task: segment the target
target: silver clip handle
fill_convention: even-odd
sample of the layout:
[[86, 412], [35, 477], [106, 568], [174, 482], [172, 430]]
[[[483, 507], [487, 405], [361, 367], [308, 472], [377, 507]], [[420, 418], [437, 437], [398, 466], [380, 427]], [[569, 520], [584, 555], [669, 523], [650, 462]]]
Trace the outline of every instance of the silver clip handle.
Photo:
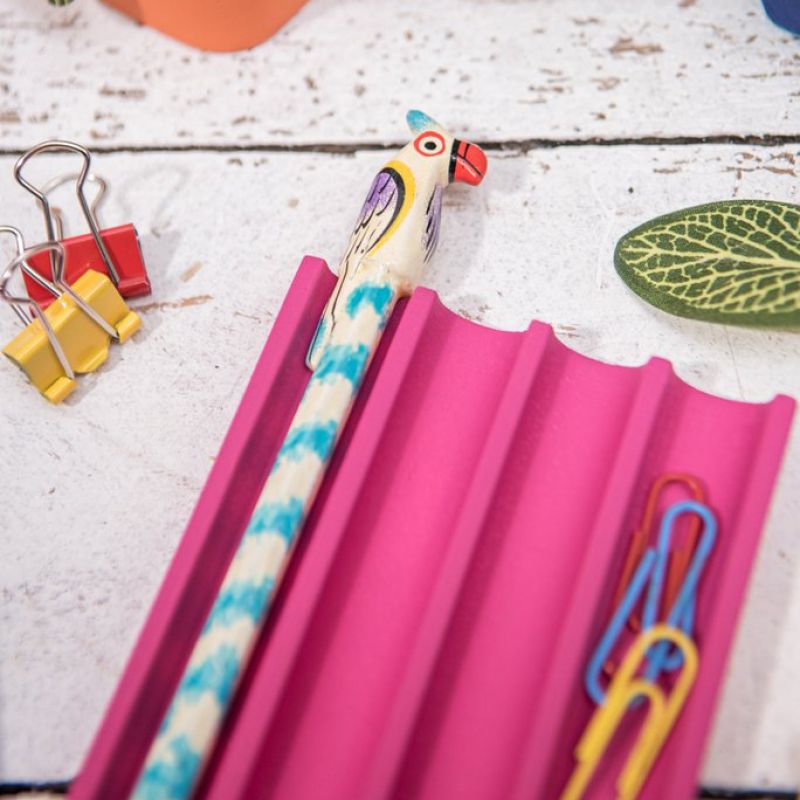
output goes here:
[[[90, 172], [86, 178], [86, 182], [97, 185], [97, 191], [90, 204], [90, 209], [99, 227], [98, 210], [104, 201], [108, 186], [106, 180], [100, 176]], [[80, 173], [68, 173], [55, 177], [46, 183], [40, 190], [46, 196], [62, 185], [79, 179]], [[55, 240], [62, 241], [64, 237], [63, 213], [60, 207], [51, 206], [50, 211], [54, 223], [55, 233]]]
[[60, 256], [59, 261], [63, 262], [63, 247], [59, 242], [49, 241], [23, 251], [10, 261], [0, 278], [0, 299], [15, 308], [26, 305], [31, 311], [31, 316], [39, 319], [44, 329], [49, 342], [64, 372], [70, 380], [74, 380], [75, 375], [61, 345], [52, 327], [40, 305], [29, 297], [12, 295], [8, 288], [8, 284], [17, 268], [25, 268], [27, 260], [43, 252], [57, 252]]
[[[9, 234], [13, 236], [15, 240], [17, 257], [24, 252], [24, 240], [21, 232], [16, 227], [7, 225], [0, 225], [0, 234]], [[29, 324], [32, 320], [32, 316], [26, 313], [20, 305], [16, 303], [10, 303], [11, 307], [14, 312], [24, 325]], [[10, 274], [3, 284], [4, 289], [11, 276]], [[27, 264], [21, 265], [24, 271]]]
[[[25, 165], [33, 156], [45, 152], [70, 152], [79, 154], [84, 160], [83, 167], [77, 176], [76, 187], [76, 194], [85, 219], [89, 227], [101, 257], [115, 285], [119, 285], [119, 276], [100, 234], [96, 216], [84, 193], [84, 185], [89, 175], [91, 156], [88, 149], [76, 143], [64, 140], [49, 140], [35, 146], [22, 155], [17, 161], [14, 167], [14, 176], [18, 183], [36, 198], [43, 212], [48, 241], [56, 241], [58, 237], [50, 205], [46, 195], [53, 187], [45, 191], [36, 187], [23, 177], [22, 170]], [[51, 250], [51, 266], [55, 275], [57, 254]], [[59, 257], [63, 259], [63, 251]]]

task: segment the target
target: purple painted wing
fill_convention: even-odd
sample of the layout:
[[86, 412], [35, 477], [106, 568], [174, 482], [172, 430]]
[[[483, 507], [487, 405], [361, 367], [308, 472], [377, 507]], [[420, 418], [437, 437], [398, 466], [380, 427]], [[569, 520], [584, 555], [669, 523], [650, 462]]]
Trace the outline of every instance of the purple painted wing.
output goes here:
[[339, 275], [347, 274], [371, 250], [379, 244], [401, 209], [405, 196], [405, 188], [402, 178], [398, 172], [390, 168], [385, 168], [377, 174], [370, 189], [355, 226], [346, 252], [340, 266]]
[[384, 168], [375, 177], [350, 239], [349, 245], [339, 265], [337, 284], [327, 304], [306, 357], [306, 362], [310, 369], [315, 369], [337, 323], [338, 300], [348, 277], [357, 273], [361, 262], [366, 255], [380, 243], [401, 210], [406, 194], [405, 187], [401, 175], [393, 168]]

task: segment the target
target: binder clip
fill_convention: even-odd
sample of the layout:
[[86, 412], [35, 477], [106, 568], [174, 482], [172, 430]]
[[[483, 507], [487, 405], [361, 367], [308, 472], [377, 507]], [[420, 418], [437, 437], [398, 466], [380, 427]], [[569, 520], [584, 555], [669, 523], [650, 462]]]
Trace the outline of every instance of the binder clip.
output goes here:
[[[54, 241], [46, 242], [26, 250], [19, 230], [3, 225], [0, 232], [11, 233], [16, 238], [18, 254], [8, 265], [0, 280], [0, 298], [10, 304], [25, 326], [2, 351], [21, 368], [40, 392], [53, 403], [59, 403], [75, 389], [75, 374], [93, 372], [106, 360], [111, 338], [124, 343], [140, 326], [140, 317], [129, 309], [108, 276], [94, 270], [87, 270], [70, 286], [62, 279], [66, 250], [61, 243]], [[46, 309], [35, 298], [12, 295], [7, 285], [18, 268], [24, 275], [53, 298]], [[51, 278], [40, 275], [31, 265], [32, 260], [49, 253], [55, 257]]]
[[[637, 797], [681, 711], [695, 680], [698, 668], [698, 653], [695, 645], [685, 633], [675, 627], [660, 624], [640, 633], [628, 651], [612, 681], [605, 699], [595, 711], [575, 749], [576, 766], [559, 800], [578, 800], [583, 797], [600, 762], [629, 707], [644, 698], [649, 701], [647, 715], [635, 744], [617, 781], [616, 796], [619, 800], [633, 800]], [[673, 645], [680, 652], [683, 668], [669, 695], [650, 680], [636, 676], [645, 654], [654, 647], [668, 648]]]
[[[701, 503], [704, 502], [704, 492], [699, 480], [693, 476], [682, 473], [664, 473], [655, 480], [649, 492], [644, 514], [638, 528], [634, 531], [615, 592], [613, 605], [616, 609], [621, 603], [633, 574], [647, 547], [653, 528], [658, 502], [663, 491], [671, 484], [683, 484], [689, 491], [691, 498]], [[688, 565], [696, 546], [700, 530], [700, 520], [696, 518], [691, 520], [684, 545], [673, 549], [671, 556], [666, 590], [664, 594], [664, 612], [673, 605], [680, 586], [683, 583]], [[637, 631], [641, 628], [641, 619], [633, 609], [628, 622], [632, 630]]]
[[[22, 155], [14, 165], [14, 176], [18, 183], [35, 197], [43, 213], [47, 240], [60, 242], [64, 250], [66, 267], [64, 277], [67, 284], [72, 285], [89, 270], [107, 275], [123, 298], [150, 294], [151, 288], [135, 227], [131, 223], [101, 230], [97, 219], [96, 210], [106, 190], [106, 182], [90, 173], [91, 156], [88, 150], [79, 144], [62, 140], [50, 140], [35, 146]], [[40, 189], [24, 178], [22, 171], [27, 162], [36, 155], [45, 152], [72, 152], [81, 155], [84, 161], [80, 172], [55, 178]], [[77, 198], [83, 215], [90, 229], [89, 233], [64, 239], [61, 211], [51, 207], [47, 195], [55, 188], [70, 180], [75, 180]], [[52, 293], [28, 271], [22, 271], [29, 296], [45, 308], [54, 300]], [[29, 260], [33, 270], [46, 280], [52, 280], [56, 257], [52, 249], [49, 254], [43, 252]], [[84, 186], [87, 181], [99, 184], [99, 192], [91, 206], [85, 197]]]
[[[622, 601], [615, 611], [588, 664], [585, 676], [586, 691], [595, 703], [602, 704], [607, 700], [600, 684], [600, 671], [610, 674], [615, 671], [610, 657], [623, 631], [627, 619], [648, 585], [642, 623], [646, 630], [655, 627], [660, 605], [671, 537], [678, 519], [683, 515], [694, 514], [702, 520], [703, 532], [677, 596], [666, 617], [666, 624], [681, 629], [686, 636], [692, 636], [697, 589], [701, 576], [716, 540], [717, 530], [716, 518], [710, 508], [695, 501], [683, 501], [669, 507], [662, 521], [657, 548], [648, 548], [639, 563]], [[657, 646], [648, 656], [647, 678], [655, 682], [663, 670], [673, 670], [680, 666], [682, 661], [680, 653], [669, 654], [667, 646]]]

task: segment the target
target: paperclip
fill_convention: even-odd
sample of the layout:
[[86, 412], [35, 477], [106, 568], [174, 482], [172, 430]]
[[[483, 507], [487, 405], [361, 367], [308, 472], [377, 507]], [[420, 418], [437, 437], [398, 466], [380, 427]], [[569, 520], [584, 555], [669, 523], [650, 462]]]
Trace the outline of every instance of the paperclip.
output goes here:
[[[596, 709], [574, 751], [577, 764], [559, 800], [579, 800], [584, 794], [623, 717], [634, 700], [646, 697], [650, 702], [646, 719], [638, 738], [617, 781], [616, 796], [618, 800], [633, 800], [637, 797], [682, 709], [696, 677], [698, 665], [698, 655], [694, 643], [680, 630], [664, 624], [660, 624], [639, 634], [628, 651], [612, 681], [605, 702]], [[635, 675], [646, 652], [652, 647], [672, 643], [682, 652], [684, 666], [669, 696], [656, 685]]]
[[606, 696], [600, 685], [599, 677], [605, 663], [606, 664], [633, 608], [638, 601], [649, 578], [656, 559], [656, 553], [654, 549], [650, 548], [645, 551], [623, 598], [621, 603], [617, 607], [594, 652], [588, 664], [584, 679], [585, 688], [593, 701], [599, 705], [605, 702]]
[[[22, 170], [29, 159], [42, 152], [75, 152], [85, 160], [82, 169], [74, 175], [78, 200], [84, 217], [91, 232], [61, 241], [65, 249], [67, 265], [64, 274], [65, 281], [72, 286], [89, 269], [108, 275], [122, 296], [128, 297], [148, 294], [151, 289], [135, 227], [131, 224], [100, 230], [96, 212], [107, 186], [106, 182], [90, 173], [91, 157], [89, 151], [79, 144], [60, 140], [52, 140], [40, 144], [23, 154], [14, 166], [14, 174], [17, 181], [36, 198], [44, 217], [48, 241], [61, 240], [62, 226], [60, 209], [52, 209], [47, 196], [52, 190], [73, 178], [72, 174], [54, 178], [39, 190], [22, 176]], [[26, 286], [31, 297], [45, 307], [53, 301], [52, 295], [44, 290], [29, 274], [25, 273]], [[53, 275], [56, 256], [51, 252], [49, 258], [43, 254], [30, 261], [40, 275], [48, 279]], [[87, 180], [101, 184], [99, 194], [90, 205], [83, 190]]]
[[[657, 548], [647, 548], [620, 604], [616, 609], [589, 662], [584, 679], [586, 691], [595, 703], [600, 704], [606, 699], [599, 681], [600, 671], [613, 672], [609, 667], [611, 654], [624, 628], [625, 623], [649, 581], [643, 619], [644, 629], [650, 629], [655, 625], [668, 557], [670, 540], [675, 522], [681, 514], [696, 513], [703, 522], [703, 533], [675, 602], [668, 613], [666, 624], [682, 629], [688, 637], [692, 635], [697, 587], [701, 575], [716, 539], [716, 519], [708, 507], [695, 501], [683, 501], [669, 507], [663, 516]], [[660, 646], [648, 655], [649, 663], [647, 679], [655, 681], [662, 670], [674, 670], [681, 665], [680, 652], [669, 657], [667, 646]]]
[[[678, 518], [685, 514], [694, 514], [702, 520], [703, 532], [675, 601], [669, 611], [666, 621], [668, 625], [680, 627], [687, 635], [692, 636], [697, 589], [700, 577], [716, 540], [717, 530], [716, 518], [710, 508], [696, 501], [683, 501], [668, 508], [662, 520], [656, 556], [643, 615], [643, 625], [649, 629], [656, 623], [668, 557], [671, 536]], [[663, 669], [672, 670], [681, 664], [681, 657], [678, 651], [672, 658], [668, 654], [669, 646], [661, 643], [648, 654], [648, 666], [645, 677], [655, 682]]]
[[[74, 389], [74, 372], [87, 373], [95, 370], [106, 360], [111, 337], [124, 342], [140, 327], [140, 317], [128, 308], [108, 277], [93, 270], [84, 273], [71, 288], [61, 279], [61, 268], [64, 263], [63, 247], [57, 242], [47, 242], [24, 251], [9, 264], [0, 286], [4, 299], [11, 304], [25, 304], [32, 308], [41, 326], [33, 319], [2, 351], [23, 369], [37, 388], [52, 402], [58, 403]], [[6, 285], [16, 267], [22, 267], [37, 283], [58, 296], [58, 300], [45, 310], [33, 299], [14, 297], [8, 293]], [[37, 274], [26, 262], [50, 250], [57, 252], [55, 280], [51, 283]]]
[[[631, 577], [647, 546], [655, 518], [659, 497], [666, 486], [675, 483], [681, 483], [687, 486], [695, 500], [702, 502], [704, 498], [704, 492], [698, 479], [690, 475], [678, 472], [661, 474], [654, 482], [649, 493], [644, 514], [638, 528], [634, 531], [615, 592], [614, 601], [615, 608], [621, 603]], [[679, 587], [682, 582], [697, 541], [700, 528], [699, 524], [692, 526], [688, 532], [685, 545], [675, 550], [672, 558], [664, 601], [664, 611], [672, 606]], [[632, 610], [630, 623], [633, 630], [638, 631], [641, 627], [641, 618]]]

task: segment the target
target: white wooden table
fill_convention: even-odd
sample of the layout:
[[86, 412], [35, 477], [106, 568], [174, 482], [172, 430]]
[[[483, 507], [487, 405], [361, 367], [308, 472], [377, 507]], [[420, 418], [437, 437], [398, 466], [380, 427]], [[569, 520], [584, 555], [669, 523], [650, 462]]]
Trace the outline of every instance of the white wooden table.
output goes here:
[[[0, 782], [66, 781], [75, 774], [125, 663], [300, 258], [306, 252], [337, 261], [372, 175], [395, 145], [405, 141], [404, 110], [415, 105], [490, 149], [490, 174], [478, 191], [446, 193], [442, 244], [427, 281], [453, 310], [490, 325], [519, 329], [533, 317], [552, 322], [569, 346], [596, 358], [635, 365], [659, 353], [692, 385], [739, 400], [764, 401], [781, 391], [800, 398], [800, 334], [727, 328], [672, 318], [643, 305], [616, 278], [611, 255], [619, 235], [658, 213], [714, 199], [748, 197], [800, 201], [800, 41], [769, 23], [758, 0], [427, 0], [314, 0], [269, 43], [240, 54], [206, 54], [184, 47], [89, 0], [56, 11], [42, 1], [0, 0], [0, 221], [21, 225], [30, 244], [41, 239], [41, 220], [31, 198], [12, 182], [14, 158], [31, 144], [55, 136], [82, 141], [95, 151], [95, 168], [112, 183], [104, 223], [136, 222], [153, 282], [154, 296], [137, 301], [145, 327], [60, 407], [48, 407], [9, 363], [0, 364], [0, 464]], [[796, 426], [756, 566], [702, 774], [704, 785], [771, 788], [800, 786], [800, 539], [800, 423]], [[16, 320], [0, 314], [0, 338], [9, 340]]]

